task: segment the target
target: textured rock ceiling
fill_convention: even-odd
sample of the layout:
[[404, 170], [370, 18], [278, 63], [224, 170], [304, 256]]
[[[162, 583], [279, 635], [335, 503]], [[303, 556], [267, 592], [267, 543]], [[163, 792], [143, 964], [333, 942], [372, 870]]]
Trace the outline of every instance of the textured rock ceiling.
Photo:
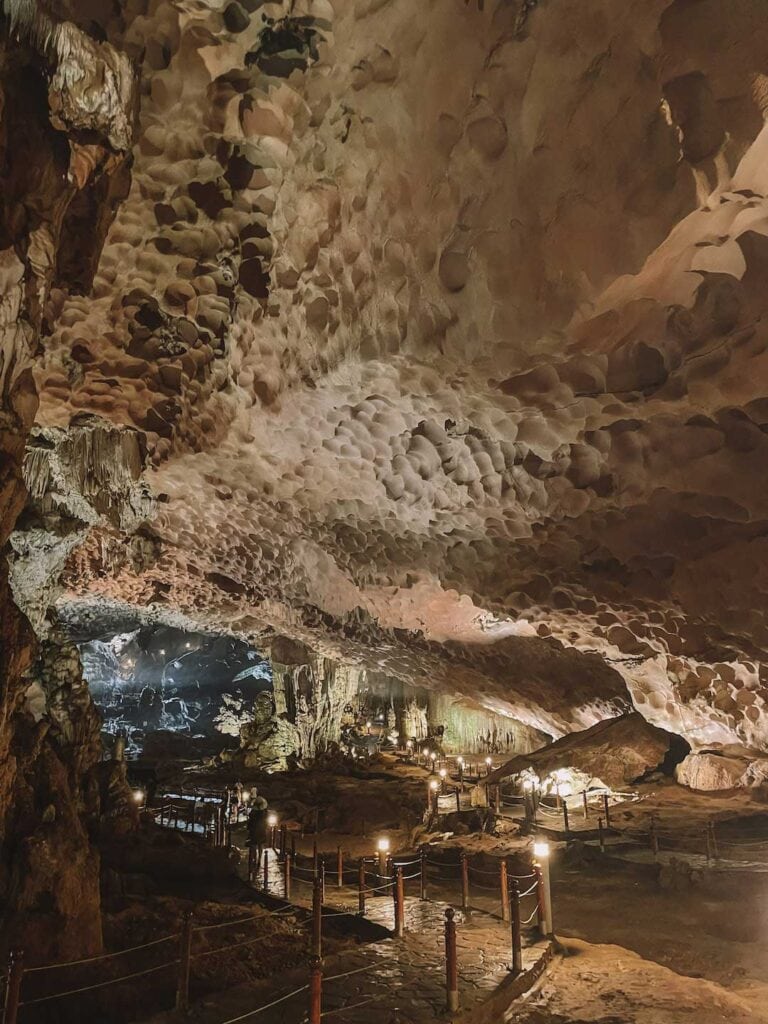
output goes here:
[[70, 265], [46, 303], [44, 355], [38, 363], [39, 425], [67, 427], [92, 415], [145, 433], [155, 505], [139, 549], [112, 525], [98, 526], [68, 563], [67, 599], [147, 605], [254, 636], [276, 629], [340, 654], [429, 679], [557, 734], [632, 703], [653, 722], [683, 734], [695, 745], [735, 742], [766, 748], [766, 570], [768, 374], [765, 277], [768, 265], [768, 25], [764, 1], [666, 0], [311, 0], [105, 4], [73, 1], [55, 12], [140, 68], [130, 190], [120, 202], [95, 272], [87, 258], [88, 231], [71, 239]]

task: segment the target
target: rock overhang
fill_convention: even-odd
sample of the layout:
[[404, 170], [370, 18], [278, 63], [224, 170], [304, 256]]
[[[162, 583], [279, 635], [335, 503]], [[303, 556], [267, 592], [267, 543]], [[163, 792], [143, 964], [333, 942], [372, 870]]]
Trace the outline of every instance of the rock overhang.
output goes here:
[[205, 7], [182, 13], [165, 4], [124, 21], [119, 36], [141, 65], [141, 96], [131, 191], [119, 207], [87, 299], [54, 288], [48, 306], [52, 330], [38, 374], [41, 423], [67, 428], [84, 410], [142, 433], [151, 457], [146, 478], [157, 500], [140, 558], [128, 557], [120, 530], [98, 526], [68, 562], [66, 593], [159, 607], [249, 635], [277, 632], [460, 692], [473, 701], [531, 716], [553, 736], [634, 704], [651, 722], [685, 735], [695, 745], [738, 742], [765, 748], [765, 582], [764, 573], [766, 418], [761, 272], [766, 250], [760, 47], [766, 43], [755, 3], [741, 2], [726, 28], [734, 48], [726, 59], [707, 44], [701, 24], [721, 25], [713, 4], [652, 3], [621, 14], [602, 2], [587, 16], [573, 4], [540, 5], [527, 13], [445, 4], [422, 23], [401, 3], [338, 3]]

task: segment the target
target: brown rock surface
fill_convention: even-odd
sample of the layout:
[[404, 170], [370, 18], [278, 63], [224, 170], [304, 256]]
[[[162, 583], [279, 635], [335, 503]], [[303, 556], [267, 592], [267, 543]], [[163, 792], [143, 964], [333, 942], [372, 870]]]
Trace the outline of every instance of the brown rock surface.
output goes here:
[[[44, 359], [37, 369], [41, 423], [66, 427], [85, 410], [145, 433], [152, 467], [146, 479], [160, 500], [150, 523], [156, 552], [150, 565], [123, 558], [122, 539], [98, 530], [68, 567], [69, 597], [128, 603], [256, 637], [277, 633], [306, 642], [321, 654], [406, 676], [418, 673], [557, 736], [634, 705], [648, 720], [683, 734], [695, 747], [739, 741], [763, 749], [768, 743], [760, 662], [767, 645], [761, 549], [766, 506], [760, 482], [766, 455], [762, 326], [764, 50], [768, 44], [761, 0], [737, 0], [725, 20], [715, 0], [615, 4], [611, 0], [494, 7], [448, 2], [418, 18], [405, 0], [371, 4], [303, 0], [183, 14], [167, 3], [124, 17], [119, 39], [142, 63], [138, 135], [131, 190], [119, 207], [87, 298], [66, 287], [52, 291]], [[543, 680], [530, 686], [530, 662]]]
[[689, 754], [675, 769], [675, 778], [681, 784], [696, 790], [705, 792], [738, 788], [748, 786], [756, 786], [768, 781], [768, 759], [763, 758], [753, 759], [743, 757], [729, 756], [720, 753], [703, 751]]
[[620, 788], [636, 781], [646, 773], [660, 766], [669, 752], [671, 738], [668, 733], [649, 724], [636, 712], [615, 718], [605, 720], [581, 732], [572, 733], [538, 750], [513, 758], [488, 778], [492, 783], [531, 765], [541, 778], [560, 768], [573, 768], [614, 788]]

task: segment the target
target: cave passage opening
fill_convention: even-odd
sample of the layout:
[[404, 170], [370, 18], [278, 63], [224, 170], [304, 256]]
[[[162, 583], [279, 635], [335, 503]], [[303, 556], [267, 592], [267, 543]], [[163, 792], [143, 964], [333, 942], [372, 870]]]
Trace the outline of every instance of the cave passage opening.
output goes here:
[[269, 659], [244, 641], [230, 636], [191, 632], [164, 625], [129, 624], [125, 629], [78, 640], [84, 675], [102, 718], [102, 742], [108, 751], [119, 736], [124, 738], [127, 758], [180, 758], [213, 756], [238, 745], [241, 727], [252, 719], [254, 702], [258, 695], [272, 692], [272, 671]]

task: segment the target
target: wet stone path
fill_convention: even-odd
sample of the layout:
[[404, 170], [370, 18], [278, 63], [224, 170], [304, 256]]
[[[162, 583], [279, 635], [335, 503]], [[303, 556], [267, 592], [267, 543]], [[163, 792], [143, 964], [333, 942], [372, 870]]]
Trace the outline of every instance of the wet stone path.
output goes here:
[[[411, 879], [409, 885], [404, 906], [405, 936], [364, 944], [324, 961], [323, 1016], [350, 1024], [416, 1024], [447, 1019], [445, 973], [445, 911], [449, 905], [455, 907], [460, 1003], [460, 1014], [483, 1004], [503, 983], [511, 980], [511, 926], [479, 908], [465, 912], [441, 898], [441, 885], [433, 883], [428, 901], [418, 897], [418, 879]], [[353, 887], [338, 888], [333, 880], [328, 881], [323, 913], [328, 918], [357, 913], [359, 896]], [[366, 918], [390, 930], [394, 929], [394, 904], [390, 894], [366, 898]], [[305, 993], [253, 1018], [261, 1022], [300, 1022]], [[545, 949], [534, 929], [523, 929], [523, 969], [530, 969]], [[291, 903], [310, 908], [312, 887], [299, 881], [298, 874], [310, 874], [301, 870], [293, 878]], [[269, 894], [284, 898], [283, 874], [274, 854], [270, 855]]]

